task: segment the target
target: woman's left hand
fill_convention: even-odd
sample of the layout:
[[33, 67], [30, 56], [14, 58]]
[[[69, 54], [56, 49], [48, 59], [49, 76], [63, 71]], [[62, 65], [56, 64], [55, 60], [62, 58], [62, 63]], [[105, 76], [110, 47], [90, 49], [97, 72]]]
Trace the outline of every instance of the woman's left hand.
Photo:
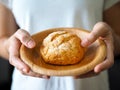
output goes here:
[[84, 78], [98, 75], [98, 74], [104, 70], [108, 69], [109, 68], [113, 65], [114, 61], [114, 47], [113, 43], [112, 28], [110, 26], [103, 22], [98, 22], [93, 28], [93, 29], [89, 35], [83, 40], [82, 39], [81, 45], [84, 47], [86, 47], [92, 44], [95, 40], [99, 38], [103, 40], [105, 43], [107, 47], [107, 54], [105, 60], [101, 63], [95, 66], [94, 70], [87, 73], [87, 74], [75, 76], [75, 78]]

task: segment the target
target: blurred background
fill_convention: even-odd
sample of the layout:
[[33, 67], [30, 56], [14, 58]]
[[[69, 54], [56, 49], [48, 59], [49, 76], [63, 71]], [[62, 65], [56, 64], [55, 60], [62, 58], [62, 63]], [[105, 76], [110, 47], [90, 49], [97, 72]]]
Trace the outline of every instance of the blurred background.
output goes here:
[[8, 61], [1, 58], [0, 59], [0, 90], [10, 90], [10, 89], [12, 78], [13, 66], [10, 65]]

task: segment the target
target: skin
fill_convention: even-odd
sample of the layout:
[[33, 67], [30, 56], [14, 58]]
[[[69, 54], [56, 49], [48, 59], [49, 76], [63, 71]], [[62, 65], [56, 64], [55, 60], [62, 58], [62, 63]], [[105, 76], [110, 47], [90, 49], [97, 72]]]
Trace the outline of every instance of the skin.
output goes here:
[[[0, 56], [8, 60], [9, 60], [10, 64], [17, 68], [22, 74], [35, 77], [46, 78], [46, 79], [50, 78], [49, 76], [38, 74], [34, 72], [23, 62], [22, 61], [19, 56], [19, 51], [21, 44], [24, 44], [26, 47], [31, 48], [35, 47], [36, 44], [35, 43], [31, 37], [29, 33], [24, 30], [20, 30], [16, 23], [13, 15], [11, 11], [7, 8], [4, 5], [0, 4], [0, 52]], [[103, 14], [104, 18], [104, 22], [99, 22], [95, 24], [92, 31], [91, 32], [81, 43], [82, 46], [85, 47], [89, 46], [92, 43], [97, 39], [99, 38], [103, 40], [106, 44], [107, 48], [107, 55], [105, 60], [101, 63], [97, 65], [96, 66], [93, 71], [86, 74], [85, 75], [75, 76], [75, 78], [83, 78], [93, 76], [98, 74], [104, 70], [108, 69], [109, 68], [113, 65], [114, 61], [114, 56], [120, 54], [120, 44], [118, 44], [119, 40], [120, 30], [119, 32], [120, 27], [119, 26], [120, 22], [118, 18], [120, 18], [115, 16], [113, 18], [112, 14], [115, 13], [117, 13], [114, 15], [116, 15], [120, 14], [120, 2], [109, 9], [105, 11], [104, 12]], [[117, 31], [117, 35], [116, 33]], [[116, 43], [117, 41], [117, 45]]]

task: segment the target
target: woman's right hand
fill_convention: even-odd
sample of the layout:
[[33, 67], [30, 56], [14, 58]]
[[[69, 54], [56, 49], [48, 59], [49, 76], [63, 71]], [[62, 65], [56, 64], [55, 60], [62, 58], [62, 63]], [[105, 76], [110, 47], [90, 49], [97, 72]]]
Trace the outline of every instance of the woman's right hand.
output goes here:
[[8, 40], [7, 43], [8, 48], [7, 46], [7, 48], [9, 55], [9, 60], [10, 64], [17, 68], [22, 74], [35, 77], [46, 78], [47, 78], [48, 80], [49, 76], [38, 74], [32, 71], [29, 66], [24, 63], [21, 59], [20, 56], [20, 52], [19, 52], [21, 44], [24, 44], [26, 47], [31, 48], [35, 47], [36, 43], [34, 41], [31, 37], [29, 33], [26, 31], [22, 29], [17, 30]]

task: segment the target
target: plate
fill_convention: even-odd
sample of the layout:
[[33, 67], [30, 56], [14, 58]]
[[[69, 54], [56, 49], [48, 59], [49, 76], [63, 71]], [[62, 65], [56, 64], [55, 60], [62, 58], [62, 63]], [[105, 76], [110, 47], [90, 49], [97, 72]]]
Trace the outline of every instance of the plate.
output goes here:
[[35, 41], [36, 43], [36, 47], [35, 47], [31, 49], [28, 48], [23, 45], [21, 45], [20, 52], [20, 56], [23, 61], [35, 72], [45, 75], [54, 76], [72, 76], [81, 75], [86, 73], [94, 69], [95, 66], [100, 63], [105, 59], [106, 55], [106, 46], [104, 42], [100, 39], [98, 39], [88, 47], [87, 48], [86, 52], [83, 59], [78, 63], [73, 65], [64, 65], [66, 66], [54, 65], [45, 63], [41, 56], [40, 51], [40, 46], [44, 38], [49, 34], [55, 31], [60, 31], [62, 30], [70, 32], [75, 34], [80, 38], [83, 40], [90, 32], [89, 32], [86, 30], [78, 28], [53, 28], [51, 29], [45, 30], [41, 32], [35, 33], [37, 34], [32, 35], [32, 37]]

